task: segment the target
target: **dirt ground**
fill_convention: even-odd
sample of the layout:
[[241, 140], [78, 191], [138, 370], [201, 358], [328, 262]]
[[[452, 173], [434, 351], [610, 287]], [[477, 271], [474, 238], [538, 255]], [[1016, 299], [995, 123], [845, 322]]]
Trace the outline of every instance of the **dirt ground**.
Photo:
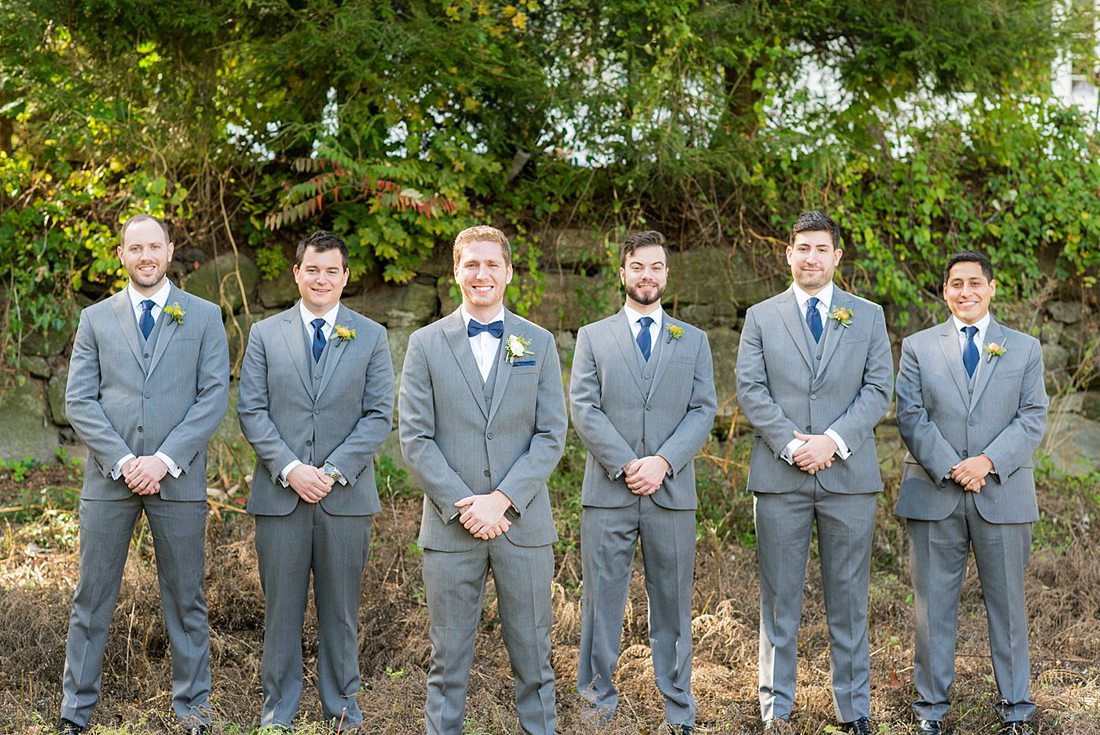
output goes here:
[[[0, 733], [47, 734], [57, 717], [69, 605], [76, 578], [75, 469], [59, 466], [34, 471], [19, 483], [0, 475]], [[1073, 481], [1045, 486], [1027, 583], [1037, 732], [1075, 735], [1100, 732], [1100, 486]], [[416, 535], [421, 505], [415, 498], [391, 493], [375, 520], [371, 559], [364, 578], [360, 620], [361, 706], [374, 733], [420, 733], [429, 645]], [[700, 525], [694, 602], [694, 692], [699, 704], [697, 733], [759, 733], [756, 685], [758, 601], [755, 554], [750, 533], [719, 533], [718, 527], [751, 528], [751, 502], [740, 485], [718, 489], [730, 498], [726, 526], [705, 522]], [[253, 543], [253, 524], [232, 499], [211, 506], [207, 534], [207, 593], [211, 624], [215, 733], [251, 733], [256, 726], [261, 702], [259, 672], [264, 612]], [[170, 670], [150, 537], [143, 525], [135, 535], [107, 647], [101, 699], [93, 718], [94, 734], [176, 733], [170, 705]], [[579, 627], [579, 552], [570, 526], [558, 546], [554, 601], [553, 665], [557, 674], [560, 732], [611, 735], [657, 733], [662, 722], [660, 698], [653, 681], [646, 622], [646, 601], [640, 569], [631, 588], [617, 680], [621, 693], [619, 713], [610, 726], [596, 729], [575, 689]], [[911, 733], [912, 615], [904, 530], [890, 512], [897, 489], [882, 496], [872, 566], [871, 615], [872, 713], [881, 733]], [[991, 733], [998, 726], [992, 705], [996, 697], [979, 585], [971, 562], [962, 602], [954, 703], [947, 725], [956, 733]], [[512, 702], [511, 678], [489, 587], [470, 684], [467, 735], [521, 734]], [[812, 559], [805, 590], [795, 722], [800, 733], [828, 733], [833, 725], [825, 619], [817, 561]], [[316, 633], [312, 611], [305, 628], [306, 687], [302, 699], [300, 732], [322, 731], [308, 724], [320, 718], [315, 686]], [[577, 500], [558, 499], [573, 509]]]

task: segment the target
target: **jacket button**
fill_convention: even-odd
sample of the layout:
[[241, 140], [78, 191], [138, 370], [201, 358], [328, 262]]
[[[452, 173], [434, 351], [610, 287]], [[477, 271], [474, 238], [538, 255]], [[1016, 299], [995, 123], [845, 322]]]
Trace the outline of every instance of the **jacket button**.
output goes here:
[[648, 411], [652, 410], [651, 409], [651, 405], [650, 404], [646, 404], [645, 406], [645, 410]]
[[145, 353], [144, 352], [143, 357], [146, 358], [146, 359], [150, 357], [150, 355], [149, 353]]
[[137, 428], [138, 432], [143, 432], [143, 426], [139, 425]]
[[812, 399], [810, 400], [816, 400], [816, 394], [811, 394], [810, 398]]
[[967, 449], [962, 451], [962, 456], [967, 457], [968, 455]]
[[315, 409], [313, 413], [315, 414], [313, 415], [320, 415], [320, 413], [321, 413], [319, 409]]
[[487, 439], [491, 440], [492, 439], [494, 438], [494, 434], [491, 432], [487, 434]]
[[485, 477], [490, 477], [490, 472], [487, 468], [483, 473]]
[[307, 440], [306, 442], [306, 446], [311, 446], [313, 445], [313, 441], [311, 440]]
[[144, 392], [144, 397], [147, 399], [151, 398], [151, 393], [147, 392], [145, 394]]

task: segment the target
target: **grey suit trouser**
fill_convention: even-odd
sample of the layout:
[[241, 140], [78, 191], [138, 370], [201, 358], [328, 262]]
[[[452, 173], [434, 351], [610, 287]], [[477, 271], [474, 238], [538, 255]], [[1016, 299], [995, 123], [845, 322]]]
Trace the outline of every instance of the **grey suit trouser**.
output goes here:
[[488, 570], [493, 570], [501, 628], [513, 675], [516, 706], [521, 726], [527, 735], [554, 735], [556, 728], [555, 677], [550, 658], [551, 610], [551, 586], [554, 564], [552, 546], [520, 547], [501, 536], [466, 551], [452, 552], [425, 550], [422, 569], [430, 621], [431, 654], [424, 722], [428, 735], [462, 735], [468, 683]]
[[104, 653], [113, 611], [118, 597], [132, 533], [141, 512], [145, 512], [153, 539], [161, 599], [171, 653], [174, 713], [181, 722], [208, 723], [211, 682], [207, 609], [203, 591], [204, 571], [204, 544], [207, 504], [203, 501], [166, 501], [157, 494], [145, 496], [134, 495], [123, 500], [80, 500], [79, 581], [75, 592], [67, 636], [61, 717], [85, 727], [100, 693]]
[[867, 632], [870, 559], [877, 495], [829, 493], [816, 482], [807, 483], [799, 490], [783, 494], [755, 493], [754, 506], [760, 576], [761, 602], [759, 668], [759, 695], [762, 720], [790, 716], [793, 705], [797, 672], [797, 640], [812, 527], [816, 521], [825, 605], [829, 631], [831, 676], [835, 715], [840, 722], [850, 722], [870, 715], [869, 650]]
[[986, 610], [994, 674], [1002, 700], [994, 707], [1003, 720], [1030, 720], [1035, 708], [1029, 692], [1028, 624], [1024, 594], [1024, 572], [1030, 556], [1031, 524], [992, 524], [984, 520], [976, 509], [974, 494], [965, 492], [956, 509], [944, 521], [906, 520], [910, 539], [910, 566], [915, 591], [916, 633], [914, 676], [917, 698], [912, 708], [918, 719], [943, 720], [950, 704], [948, 693], [955, 674], [955, 650], [960, 597], [970, 548], [972, 544]]
[[[342, 721], [345, 728], [363, 720], [357, 700], [360, 684], [357, 625], [361, 583], [369, 548], [372, 523], [370, 516], [342, 516], [329, 514], [319, 505], [300, 501], [292, 512], [285, 516], [256, 515], [256, 544], [260, 579], [266, 599], [263, 656], [261, 670], [264, 698], [260, 726], [290, 726], [298, 709], [303, 685], [302, 633], [311, 571], [318, 622], [318, 691], [325, 721]], [[331, 492], [341, 492], [338, 485]]]
[[695, 511], [662, 509], [649, 496], [636, 498], [631, 505], [620, 508], [585, 507], [582, 512], [581, 541], [583, 584], [580, 652], [578, 670], [578, 691], [602, 710], [614, 712], [619, 697], [611, 678], [620, 654], [624, 609], [628, 593], [635, 548], [640, 536], [649, 608], [649, 632], [655, 679], [664, 699], [665, 719], [672, 724], [695, 724], [696, 703], [690, 692], [692, 665], [691, 607], [695, 554]]

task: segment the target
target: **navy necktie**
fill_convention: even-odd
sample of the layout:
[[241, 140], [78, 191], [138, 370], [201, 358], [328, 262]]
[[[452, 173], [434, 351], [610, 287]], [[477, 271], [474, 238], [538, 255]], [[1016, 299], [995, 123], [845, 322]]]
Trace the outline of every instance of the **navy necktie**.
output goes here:
[[648, 361], [651, 355], [652, 341], [650, 330], [650, 325], [655, 321], [650, 317], [644, 316], [636, 320], [640, 327], [636, 340], [645, 360]]
[[141, 302], [142, 309], [142, 313], [139, 319], [139, 325], [144, 339], [148, 339], [154, 327], [154, 320], [152, 316], [152, 310], [154, 305], [154, 301], [147, 299]]
[[323, 331], [323, 327], [326, 321], [322, 318], [313, 319], [311, 323], [314, 329], [314, 333], [312, 343], [312, 354], [315, 361], [319, 361], [321, 355], [326, 343], [326, 340]]
[[974, 372], [979, 362], [979, 351], [975, 342], [975, 337], [979, 329], [975, 326], [967, 326], [960, 330], [966, 334], [966, 341], [963, 350], [963, 363], [969, 377], [973, 377]]
[[819, 342], [823, 331], [823, 327], [820, 314], [817, 308], [819, 301], [818, 297], [811, 297], [807, 302], [807, 309], [806, 318], [807, 324], [816, 342]]
[[483, 332], [487, 332], [496, 339], [501, 339], [503, 336], [504, 328], [502, 319], [487, 324], [483, 324], [471, 318], [467, 325], [467, 331], [468, 337], [474, 337]]

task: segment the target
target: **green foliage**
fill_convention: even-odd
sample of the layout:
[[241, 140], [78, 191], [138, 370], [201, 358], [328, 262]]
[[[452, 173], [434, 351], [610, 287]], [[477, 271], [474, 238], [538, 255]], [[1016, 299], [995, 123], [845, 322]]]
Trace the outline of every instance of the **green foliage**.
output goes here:
[[27, 456], [20, 459], [16, 459], [6, 460], [0, 459], [0, 479], [6, 478], [17, 484], [21, 484], [26, 480], [27, 476], [38, 464], [33, 457]]
[[262, 276], [265, 280], [273, 280], [291, 269], [291, 263], [278, 246], [270, 246], [261, 248], [256, 251], [256, 264], [260, 269]]

